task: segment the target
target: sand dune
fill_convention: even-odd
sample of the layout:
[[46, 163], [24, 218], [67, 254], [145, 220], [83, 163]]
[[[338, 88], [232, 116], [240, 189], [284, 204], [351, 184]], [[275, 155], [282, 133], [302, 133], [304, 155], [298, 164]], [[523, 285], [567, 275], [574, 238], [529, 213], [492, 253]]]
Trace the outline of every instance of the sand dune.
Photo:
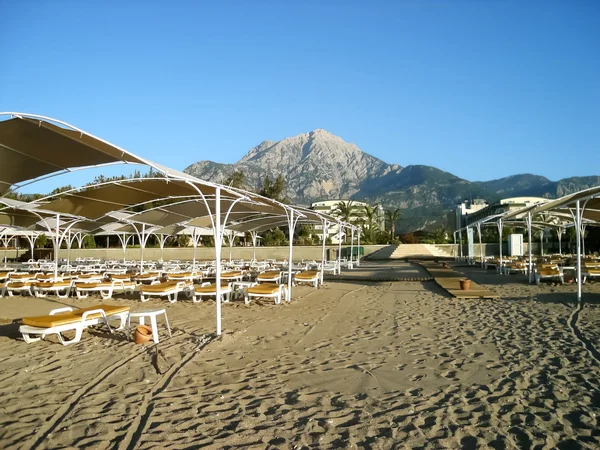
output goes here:
[[[293, 304], [276, 306], [270, 302], [224, 305], [225, 336], [214, 341], [214, 302], [167, 305], [174, 336], [154, 346], [137, 346], [121, 336], [89, 331], [79, 344], [64, 348], [53, 339], [28, 345], [16, 339], [15, 325], [5, 325], [0, 340], [0, 436], [2, 448], [122, 448], [309, 448], [596, 448], [600, 447], [600, 366], [593, 353], [600, 345], [599, 285], [585, 285], [591, 302], [579, 313], [573, 330], [574, 286], [527, 286], [519, 276], [498, 278], [470, 268], [474, 280], [502, 294], [501, 300], [451, 300], [432, 282], [327, 283], [321, 290], [298, 286]], [[2, 318], [14, 319], [28, 300], [27, 309], [51, 309], [48, 299], [3, 299]], [[159, 374], [152, 363], [158, 346], [166, 372]], [[82, 306], [97, 302], [90, 299], [59, 301]], [[165, 307], [163, 302], [151, 301], [143, 307]], [[121, 298], [114, 303], [131, 302]]]

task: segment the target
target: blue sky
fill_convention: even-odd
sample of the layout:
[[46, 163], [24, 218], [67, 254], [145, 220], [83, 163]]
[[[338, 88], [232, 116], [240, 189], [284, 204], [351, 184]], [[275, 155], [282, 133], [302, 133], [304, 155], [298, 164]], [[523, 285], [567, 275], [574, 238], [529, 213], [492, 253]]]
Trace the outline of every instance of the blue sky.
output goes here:
[[0, 0], [0, 53], [4, 67], [0, 73], [0, 110], [36, 113], [61, 119], [147, 158], [180, 170], [201, 159], [233, 163], [262, 140], [277, 140], [322, 127], [389, 163], [432, 165], [470, 180], [487, 180], [529, 171], [555, 180], [569, 176], [600, 175], [600, 1], [335, 1], [261, 1], [167, 2], [119, 1], [89, 2]]

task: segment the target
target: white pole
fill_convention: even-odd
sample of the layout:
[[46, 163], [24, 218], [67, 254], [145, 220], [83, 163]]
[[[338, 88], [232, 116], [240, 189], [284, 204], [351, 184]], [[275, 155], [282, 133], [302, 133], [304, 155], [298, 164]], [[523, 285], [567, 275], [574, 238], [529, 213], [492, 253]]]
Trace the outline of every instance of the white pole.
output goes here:
[[221, 197], [221, 188], [217, 186], [215, 193], [215, 219], [214, 234], [215, 248], [216, 292], [216, 319], [217, 321], [216, 332], [219, 337], [222, 332], [221, 307], [221, 247], [222, 243], [221, 224], [221, 207], [220, 203]]
[[540, 232], [540, 256], [542, 256], [544, 255], [543, 250], [543, 242], [544, 230], [541, 229]]
[[54, 244], [55, 252], [55, 257], [54, 276], [54, 280], [57, 280], [58, 276], [58, 253], [60, 246], [59, 236], [60, 230], [60, 214], [57, 214], [56, 219], [56, 228], [55, 235], [53, 240], [55, 245]]
[[325, 253], [325, 248], [327, 229], [327, 223], [326, 219], [322, 219], [323, 234], [322, 235], [322, 247], [321, 268], [320, 279], [321, 285], [323, 284], [324, 280], [324, 275]]
[[145, 224], [142, 224], [142, 231], [139, 241], [140, 239], [140, 274], [144, 274], [144, 264], [143, 266], [144, 261], [144, 257], [145, 237], [144, 239], [145, 233]]
[[562, 237], [562, 227], [558, 227], [557, 230], [558, 239], [559, 245], [559, 255], [563, 256], [562, 255], [561, 241]]
[[463, 257], [462, 238], [462, 230], [459, 230], [459, 243], [460, 241], [459, 248], [459, 253], [460, 259], [462, 262]]
[[232, 251], [233, 245], [235, 238], [235, 233], [232, 231], [229, 235], [229, 259], [230, 265], [232, 262]]
[[577, 287], [578, 285], [577, 294], [577, 299], [578, 303], [581, 303], [582, 297], [582, 284], [581, 261], [581, 239], [582, 235], [581, 230], [580, 200], [576, 200], [576, 214], [575, 223], [576, 227], [577, 247]]
[[192, 233], [193, 253], [193, 266], [192, 270], [195, 270], [196, 266], [196, 254], [198, 242], [196, 238], [197, 228], [193, 228]]
[[288, 224], [289, 228], [288, 232], [289, 236], [289, 249], [288, 272], [288, 284], [287, 301], [291, 303], [292, 295], [292, 276], [293, 254], [293, 246], [294, 226], [295, 228], [294, 219], [294, 211], [295, 210], [291, 209], [288, 215]]
[[478, 233], [479, 242], [480, 252], [481, 266], [483, 269], [484, 265], [483, 249], [482, 245], [481, 228], [481, 224], [479, 221], [476, 225]]
[[253, 247], [253, 260], [256, 261], [256, 250], [257, 232], [255, 231], [251, 231], [251, 235]]
[[502, 250], [503, 244], [502, 235], [503, 227], [503, 223], [502, 219], [499, 219], [498, 223], [499, 239], [499, 246], [500, 266], [500, 274], [502, 274], [503, 260], [503, 248]]
[[338, 273], [342, 274], [341, 273], [341, 251], [342, 233], [342, 228], [341, 223], [338, 223]]
[[362, 229], [360, 227], [358, 230], [357, 243], [358, 247], [357, 260], [357, 267], [360, 267], [360, 238]]
[[532, 249], [532, 216], [530, 210], [528, 213], [527, 223], [528, 227], [528, 243], [529, 265], [529, 283], [533, 285], [534, 279], [533, 272]]
[[[585, 233], [587, 225], [588, 224], [583, 224], [582, 221], [582, 217], [581, 218], [580, 223], [582, 223], [581, 228], [582, 228], [581, 238], [582, 244], [582, 254], [584, 258], [585, 256]], [[584, 205], [584, 210], [585, 208], [585, 203]], [[582, 215], [583, 217], [583, 212], [582, 210]]]
[[350, 252], [350, 256], [349, 267], [351, 267], [353, 262], [353, 251], [354, 245], [353, 247], [354, 239], [354, 226], [352, 226], [351, 229], [351, 241]]
[[454, 249], [453, 247], [455, 260], [458, 258], [458, 252], [456, 252], [456, 243], [457, 245], [456, 238], [456, 231], [453, 232]]

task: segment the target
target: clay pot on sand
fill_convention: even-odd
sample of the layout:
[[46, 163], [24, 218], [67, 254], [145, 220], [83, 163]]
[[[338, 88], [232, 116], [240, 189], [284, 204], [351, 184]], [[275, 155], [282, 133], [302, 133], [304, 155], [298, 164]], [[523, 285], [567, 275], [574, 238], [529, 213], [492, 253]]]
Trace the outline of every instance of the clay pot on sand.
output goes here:
[[147, 342], [151, 340], [152, 336], [152, 328], [148, 326], [144, 325], [140, 325], [136, 328], [135, 337], [135, 343], [138, 344], [142, 344]]
[[460, 280], [459, 281], [461, 290], [469, 290], [470, 286], [471, 280], [467, 279], [462, 279]]

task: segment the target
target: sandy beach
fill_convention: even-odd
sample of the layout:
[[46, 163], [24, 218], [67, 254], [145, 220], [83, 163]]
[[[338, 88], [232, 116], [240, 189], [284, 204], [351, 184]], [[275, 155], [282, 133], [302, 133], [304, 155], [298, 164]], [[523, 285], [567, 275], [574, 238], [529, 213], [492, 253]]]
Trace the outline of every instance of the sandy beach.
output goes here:
[[[296, 286], [291, 304], [275, 305], [270, 301], [234, 302], [223, 306], [223, 337], [214, 340], [215, 308], [213, 300], [195, 304], [184, 300], [171, 305], [157, 299], [144, 304], [121, 296], [106, 303], [131, 305], [134, 310], [166, 307], [173, 331], [170, 339], [162, 328], [159, 345], [134, 345], [123, 333], [85, 332], [81, 342], [64, 348], [54, 337], [29, 345], [22, 341], [13, 320], [26, 315], [43, 314], [62, 305], [88, 306], [100, 303], [100, 299], [2, 298], [0, 312], [0, 448], [112, 448], [116, 449], [183, 448], [537, 448], [600, 448], [600, 283], [584, 285], [585, 308], [576, 314], [575, 285], [527, 286], [525, 276], [501, 276], [478, 269], [457, 267], [475, 281], [501, 295], [498, 300], [455, 300], [432, 281], [329, 281], [320, 289]], [[397, 272], [427, 278], [425, 270], [402, 262], [363, 265], [363, 273]]]

